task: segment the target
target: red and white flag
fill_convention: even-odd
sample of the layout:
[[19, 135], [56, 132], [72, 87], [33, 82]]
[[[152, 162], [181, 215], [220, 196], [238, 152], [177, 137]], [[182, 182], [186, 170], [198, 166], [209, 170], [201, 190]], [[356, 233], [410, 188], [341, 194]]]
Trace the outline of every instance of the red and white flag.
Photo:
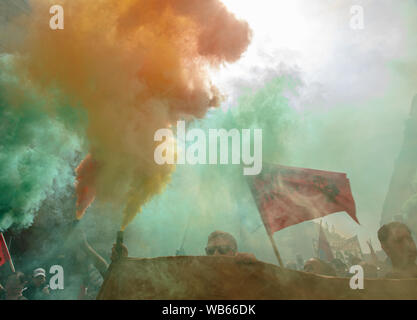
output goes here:
[[11, 258], [4, 238], [3, 233], [0, 233], [0, 266], [4, 265], [7, 261], [11, 261]]
[[272, 235], [275, 232], [289, 226], [328, 215], [332, 213], [346, 211], [353, 220], [359, 224], [356, 214], [355, 202], [352, 195], [349, 181], [344, 173], [333, 172], [277, 165], [263, 164], [263, 170], [258, 176], [250, 176], [249, 180], [249, 184], [264, 224], [268, 233]]

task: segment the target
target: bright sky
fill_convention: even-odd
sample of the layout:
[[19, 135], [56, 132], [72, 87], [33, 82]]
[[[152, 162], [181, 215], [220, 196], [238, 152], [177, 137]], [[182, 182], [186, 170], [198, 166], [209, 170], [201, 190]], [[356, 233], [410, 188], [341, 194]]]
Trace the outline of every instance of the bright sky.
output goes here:
[[234, 72], [243, 68], [258, 67], [268, 62], [271, 57], [275, 62], [284, 61], [288, 64], [296, 64], [308, 74], [312, 74], [320, 67], [320, 62], [331, 51], [334, 44], [335, 31], [326, 27], [326, 23], [321, 19], [321, 10], [306, 11], [305, 1], [302, 7], [299, 1], [243, 0], [222, 0], [227, 7], [240, 18], [247, 21], [253, 31], [253, 40], [249, 48], [240, 61], [224, 70], [219, 74], [213, 76], [223, 82], [228, 75], [227, 71]]
[[[343, 1], [321, 0], [314, 1], [300, 0], [222, 0], [227, 7], [239, 18], [247, 21], [253, 31], [253, 40], [249, 48], [240, 61], [226, 67], [220, 72], [213, 73], [214, 81], [222, 88], [227, 87], [227, 83], [232, 78], [249, 76], [251, 68], [263, 69], [282, 63], [291, 67], [296, 66], [302, 73], [303, 80], [308, 83], [319, 83], [324, 86], [329, 81], [328, 91], [344, 99], [344, 87], [350, 86], [349, 96], [360, 99], [369, 95], [369, 90], [365, 90], [363, 83], [375, 82], [380, 90], [386, 89], [389, 84], [387, 80], [389, 71], [384, 63], [394, 59], [412, 59], [409, 46], [417, 44], [412, 41], [413, 35], [404, 31], [413, 29], [409, 24], [413, 19], [413, 15], [406, 16], [407, 13], [417, 12], [416, 2], [408, 0], [399, 3], [393, 0], [382, 0], [377, 2], [369, 0]], [[363, 8], [365, 29], [361, 30], [354, 30], [349, 26], [352, 16], [351, 9], [353, 5], [359, 5]]]
[[[417, 0], [382, 0], [378, 1], [366, 0], [344, 1], [321, 0], [222, 0], [232, 13], [248, 22], [253, 32], [253, 41], [241, 60], [234, 64], [225, 66], [220, 72], [213, 72], [214, 83], [228, 95], [238, 95], [239, 87], [243, 83], [252, 87], [262, 86], [262, 82], [268, 81], [261, 74], [278, 74], [284, 65], [289, 72], [297, 71], [305, 86], [301, 99], [298, 104], [312, 108], [334, 108], [341, 105], [347, 105], [356, 110], [376, 104], [379, 109], [392, 112], [389, 118], [390, 128], [382, 125], [383, 118], [375, 118], [378, 114], [378, 110], [369, 111], [369, 137], [370, 142], [380, 142], [387, 138], [393, 148], [401, 142], [404, 119], [408, 114], [411, 98], [417, 91], [417, 63], [415, 58], [417, 50], [417, 40], [413, 31], [417, 26]], [[362, 244], [371, 236], [375, 244], [383, 198], [392, 170], [393, 162], [397, 151], [390, 151], [386, 155], [374, 153], [373, 157], [385, 156], [384, 163], [375, 171], [375, 175], [384, 177], [384, 186], [378, 185], [380, 196], [372, 206], [372, 212], [365, 212], [369, 201], [362, 198], [362, 194], [357, 195], [357, 204], [362, 227], [348, 222], [342, 213], [330, 217], [336, 224], [336, 228], [348, 235], [359, 234]], [[362, 31], [350, 29], [351, 8], [354, 4], [363, 6], [365, 27]], [[353, 190], [361, 190], [361, 186], [357, 186], [366, 167], [366, 159], [361, 159], [362, 163], [358, 162], [346, 169], [351, 176]], [[375, 150], [380, 149], [382, 153], [384, 146], [374, 145]], [[361, 158], [368, 157], [369, 162], [375, 161], [364, 153]], [[337, 225], [338, 216], [342, 224]], [[230, 99], [224, 104], [231, 104]], [[383, 104], [377, 105], [379, 99]], [[343, 223], [348, 226], [345, 230]]]

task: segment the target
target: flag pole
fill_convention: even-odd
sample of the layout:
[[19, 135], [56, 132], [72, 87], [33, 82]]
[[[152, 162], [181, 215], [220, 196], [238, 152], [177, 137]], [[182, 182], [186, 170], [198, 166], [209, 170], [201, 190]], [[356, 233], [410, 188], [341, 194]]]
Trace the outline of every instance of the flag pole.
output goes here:
[[318, 243], [317, 248], [317, 258], [320, 259], [320, 238], [322, 230], [322, 221], [323, 219], [322, 218], [320, 219], [319, 232], [318, 240], [317, 245]]
[[186, 238], [190, 224], [192, 216], [192, 215], [190, 212], [187, 219], [187, 224], [185, 228], [184, 233], [181, 244], [180, 248], [177, 250], [176, 251], [176, 256], [182, 255], [186, 255], [184, 248], [184, 246]]
[[9, 264], [12, 272], [15, 273], [16, 272], [15, 269], [12, 259], [10, 257], [9, 262]]
[[[284, 268], [284, 266], [282, 260], [275, 242], [269, 229], [267, 225], [261, 212], [260, 211], [258, 205], [257, 207], [258, 209], [258, 213], [260, 214], [261, 218], [262, 221], [266, 230], [266, 232], [273, 248], [274, 253], [277, 259], [280, 266], [280, 267]], [[250, 186], [248, 182], [248, 180], [246, 180], [246, 183], [248, 187], [249, 191], [249, 192], [252, 196], [252, 198], [254, 201], [256, 205], [257, 205], [257, 201], [255, 199], [252, 191]]]
[[279, 263], [280, 267], [284, 268], [283, 261], [282, 263], [281, 257], [279, 253], [278, 249], [271, 233], [267, 230], [268, 236], [271, 243], [276, 257]]

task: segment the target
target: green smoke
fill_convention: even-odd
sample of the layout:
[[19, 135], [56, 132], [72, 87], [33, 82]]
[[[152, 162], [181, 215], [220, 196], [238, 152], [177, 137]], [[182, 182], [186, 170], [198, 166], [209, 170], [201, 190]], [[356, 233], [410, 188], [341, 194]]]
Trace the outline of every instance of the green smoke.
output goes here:
[[[236, 104], [226, 111], [214, 110], [203, 119], [190, 124], [189, 130], [194, 127], [206, 130], [210, 128], [263, 128], [263, 161], [279, 164], [347, 173], [356, 202], [358, 218], [362, 225], [357, 224], [344, 213], [329, 216], [325, 220], [335, 225], [337, 230], [348, 237], [358, 234], [362, 242], [371, 238], [377, 245], [376, 233], [379, 226], [381, 208], [392, 171], [392, 165], [401, 145], [404, 124], [409, 108], [409, 96], [406, 91], [387, 91], [382, 95], [353, 105], [340, 103], [326, 109], [316, 105], [303, 105], [303, 111], [295, 111], [286, 97], [288, 92], [297, 93], [300, 83], [291, 77], [279, 77], [269, 82], [257, 92], [246, 91]], [[127, 232], [127, 239], [132, 248], [132, 255], [145, 256], [173, 255], [181, 244], [189, 218], [190, 223], [184, 247], [187, 254], [203, 254], [208, 234], [214, 230], [222, 230], [232, 233], [237, 239], [241, 250], [254, 252], [259, 259], [276, 263], [274, 256], [240, 166], [232, 165], [178, 165], [170, 185], [164, 193], [149, 204]], [[302, 253], [305, 259], [313, 256], [312, 241], [319, 235], [305, 223], [290, 227], [276, 233], [275, 238], [285, 262], [295, 258], [296, 253]], [[392, 107], [397, 100], [401, 103], [396, 109]]]
[[[240, 250], [247, 250], [257, 244], [247, 242], [252, 237], [243, 235], [260, 229], [261, 240], [254, 239], [262, 247], [268, 244], [265, 231], [259, 228], [261, 222], [259, 214], [246, 183], [242, 165], [186, 165], [178, 165], [170, 184], [165, 192], [156, 198], [144, 208], [144, 212], [136, 218], [126, 232], [126, 240], [130, 250], [130, 255], [143, 257], [171, 255], [180, 247], [184, 234], [186, 234], [184, 248], [187, 254], [203, 255], [208, 234], [215, 230], [223, 230], [231, 233], [238, 239]], [[282, 76], [274, 79], [257, 91], [246, 89], [238, 100], [237, 105], [231, 106], [225, 111], [221, 109], [211, 110], [204, 119], [192, 121], [187, 129], [198, 128], [204, 130], [207, 136], [210, 129], [262, 129], [263, 153], [263, 161], [279, 163], [282, 155], [291, 141], [289, 132], [297, 127], [299, 117], [295, 109], [291, 107], [287, 96], [296, 94], [300, 83], [295, 76]], [[187, 234], [185, 230], [189, 223]], [[253, 144], [253, 130], [251, 134]]]
[[[82, 127], [81, 116], [71, 111], [68, 106], [62, 105], [57, 106], [56, 98], [51, 94], [46, 98], [40, 98], [29, 84], [13, 76], [13, 59], [9, 56], [3, 56], [0, 60], [0, 189], [0, 230], [5, 230], [11, 227], [18, 229], [29, 227], [33, 222], [38, 209], [45, 199], [59, 199], [74, 182], [73, 166], [76, 158], [81, 149], [81, 141], [76, 133]], [[54, 112], [49, 111], [53, 106]]]

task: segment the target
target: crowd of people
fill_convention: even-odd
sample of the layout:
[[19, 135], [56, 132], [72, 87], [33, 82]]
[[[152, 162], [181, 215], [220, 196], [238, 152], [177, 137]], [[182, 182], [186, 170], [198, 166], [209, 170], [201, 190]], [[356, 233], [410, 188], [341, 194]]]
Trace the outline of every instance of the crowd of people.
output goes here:
[[[298, 256], [297, 263], [291, 262], [286, 265], [286, 268], [329, 276], [346, 277], [351, 277], [352, 275], [349, 271], [351, 266], [356, 265], [360, 265], [363, 269], [365, 278], [373, 279], [378, 278], [406, 279], [411, 278], [417, 278], [417, 266], [416, 262], [417, 254], [417, 249], [410, 230], [405, 223], [395, 221], [384, 225], [378, 231], [378, 236], [381, 246], [387, 257], [385, 260], [380, 260], [375, 256], [372, 262], [368, 261], [364, 261], [357, 257], [352, 255], [347, 261], [337, 258], [330, 261], [325, 261], [313, 257], [304, 262]], [[250, 262], [256, 259], [252, 254], [238, 252], [237, 243], [233, 236], [227, 233], [219, 231], [214, 231], [209, 237], [206, 252], [207, 255], [223, 255], [234, 256], [241, 261]], [[304, 265], [298, 266], [302, 263]]]
[[[306, 261], [303, 267], [304, 271], [328, 276], [349, 277], [353, 275], [349, 272], [351, 266], [356, 265], [360, 265], [363, 269], [365, 278], [373, 279], [378, 278], [406, 279], [411, 278], [417, 278], [417, 267], [416, 263], [417, 253], [417, 249], [410, 230], [405, 223], [395, 221], [384, 225], [378, 230], [378, 236], [381, 246], [387, 257], [385, 260], [379, 260], [375, 255], [371, 261], [364, 261], [352, 255], [348, 261], [342, 261], [339, 257], [329, 261], [324, 261], [317, 258], [312, 258]], [[296, 269], [295, 265], [287, 266], [292, 269]]]
[[[0, 279], [0, 300], [44, 300], [67, 299], [73, 299], [88, 300], [95, 299], [100, 289], [103, 282], [104, 276], [108, 268], [108, 264], [105, 259], [96, 252], [88, 242], [84, 234], [82, 232], [80, 244], [76, 246], [76, 250], [68, 250], [67, 255], [58, 255], [56, 258], [59, 265], [63, 267], [65, 278], [65, 290], [51, 290], [49, 287], [49, 279], [45, 267], [37, 267], [24, 273], [20, 271], [15, 272], [7, 271]], [[1, 269], [8, 269], [6, 267]]]
[[[353, 265], [361, 265], [364, 271], [364, 278], [384, 278], [405, 279], [417, 277], [417, 265], [415, 261], [417, 257], [417, 249], [410, 230], [403, 222], [392, 222], [382, 226], [378, 232], [378, 238], [387, 257], [384, 262], [375, 258], [373, 262], [363, 261], [352, 255], [348, 262], [338, 258], [328, 261], [324, 261], [317, 258], [311, 258], [304, 262], [301, 257], [297, 256], [297, 263], [287, 263], [286, 268], [327, 276], [350, 277], [349, 269]], [[19, 272], [12, 273], [6, 278], [4, 287], [0, 285], [0, 300], [41, 300], [54, 299], [48, 284], [46, 270], [41, 267], [36, 267], [29, 276]], [[78, 295], [71, 299], [95, 299], [99, 291], [109, 265], [91, 246], [83, 235], [82, 244], [74, 259], [81, 262], [83, 276], [78, 287]], [[205, 253], [209, 256], [228, 256], [233, 257], [240, 263], [252, 263], [258, 260], [252, 253], [239, 252], [236, 239], [229, 233], [221, 231], [214, 231], [209, 235]], [[118, 248], [115, 243], [112, 249], [111, 261], [128, 256], [128, 248], [122, 244]]]
[[46, 283], [46, 271], [42, 268], [36, 268], [33, 272], [30, 278], [28, 278], [21, 272], [17, 272], [10, 274], [7, 278], [4, 288], [2, 286], [0, 287], [1, 293], [1, 300], [45, 300], [49, 298], [50, 294], [49, 287]]

